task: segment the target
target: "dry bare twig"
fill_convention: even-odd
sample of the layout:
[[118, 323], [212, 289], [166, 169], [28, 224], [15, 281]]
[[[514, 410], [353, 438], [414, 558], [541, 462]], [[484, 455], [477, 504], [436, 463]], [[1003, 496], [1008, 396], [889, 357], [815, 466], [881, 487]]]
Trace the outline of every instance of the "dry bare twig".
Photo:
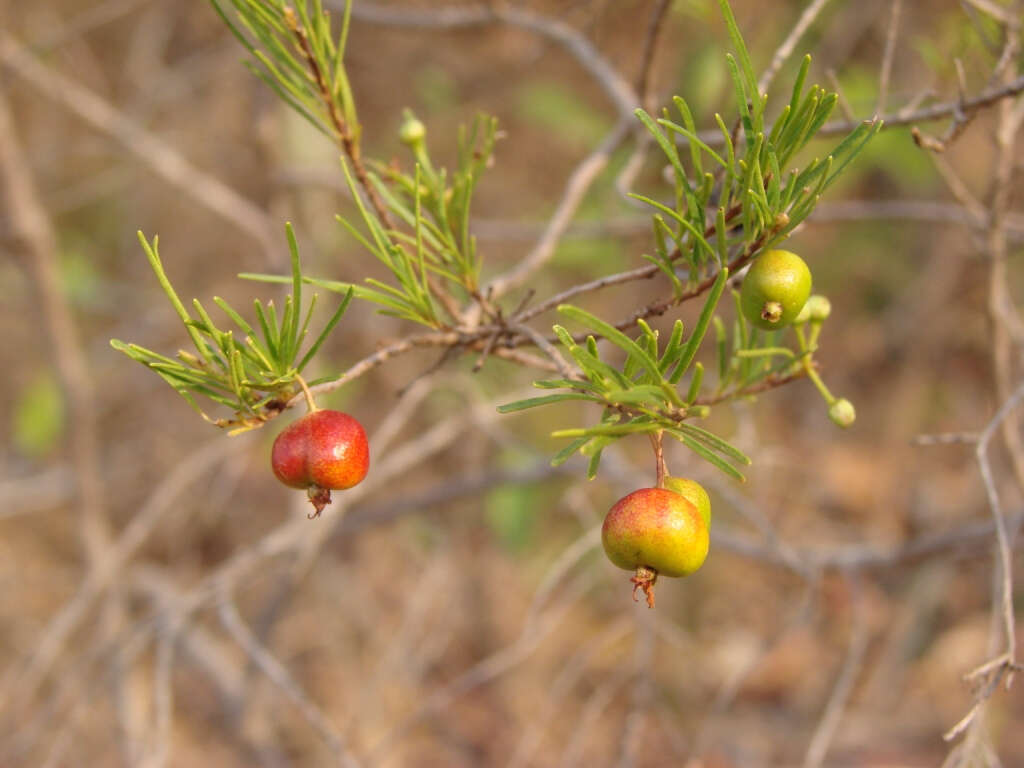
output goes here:
[[269, 650], [262, 645], [245, 624], [229, 594], [222, 594], [218, 601], [218, 615], [222, 625], [263, 673], [294, 703], [304, 717], [317, 732], [330, 749], [338, 764], [347, 768], [359, 768], [360, 763], [348, 748], [343, 737], [332, 724], [329, 719], [310, 698], [284, 666]]
[[183, 193], [185, 198], [195, 201], [232, 224], [255, 241], [265, 256], [265, 263], [278, 267], [283, 266], [282, 241], [275, 226], [263, 210], [218, 179], [199, 169], [183, 157], [180, 152], [77, 82], [45, 66], [8, 32], [0, 29], [0, 65], [17, 75], [39, 92], [78, 116], [94, 128], [116, 140], [145, 166]]
[[976, 685], [975, 703], [966, 715], [943, 736], [948, 741], [954, 740], [971, 726], [1001, 682], [1005, 680], [1008, 689], [1011, 684], [1015, 673], [1024, 669], [1016, 660], [1016, 644], [1011, 545], [1009, 529], [996, 486], [988, 455], [989, 443], [1005, 420], [1024, 400], [1024, 382], [1003, 404], [981, 434], [975, 451], [995, 529], [999, 576], [995, 581], [996, 587], [993, 597], [993, 616], [998, 618], [998, 625], [1003, 636], [1003, 651], [967, 674], [964, 678]]
[[803, 763], [804, 768], [817, 768], [822, 765], [830, 744], [838, 727], [854, 684], [862, 666], [869, 637], [863, 599], [860, 593], [861, 587], [856, 577], [846, 579], [851, 595], [851, 623], [850, 638], [846, 656], [825, 708], [808, 746]]
[[[640, 102], [633, 88], [606, 58], [580, 33], [566, 23], [515, 7], [497, 3], [485, 8], [445, 7], [424, 11], [398, 7], [381, 7], [360, 2], [353, 5], [352, 18], [371, 23], [394, 26], [441, 29], [456, 29], [500, 23], [528, 30], [558, 44], [578, 62], [604, 91], [622, 120], [632, 120], [633, 111]], [[339, 7], [338, 0], [329, 0], [325, 5]]]

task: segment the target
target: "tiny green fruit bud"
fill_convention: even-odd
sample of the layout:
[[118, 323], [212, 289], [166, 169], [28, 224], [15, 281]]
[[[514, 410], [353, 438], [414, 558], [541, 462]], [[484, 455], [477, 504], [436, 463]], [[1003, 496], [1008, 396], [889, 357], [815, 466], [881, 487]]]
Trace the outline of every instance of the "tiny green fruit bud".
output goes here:
[[856, 413], [853, 405], [848, 399], [842, 398], [835, 401], [829, 408], [829, 417], [835, 424], [841, 427], [846, 428], [850, 427], [854, 422], [856, 418]]
[[812, 295], [807, 301], [805, 308], [808, 312], [812, 321], [821, 322], [828, 318], [831, 312], [831, 304], [829, 299], [822, 295]]
[[414, 147], [420, 144], [425, 140], [426, 132], [426, 127], [422, 122], [413, 116], [411, 112], [406, 111], [403, 122], [399, 131], [399, 137], [401, 142], [407, 146]]

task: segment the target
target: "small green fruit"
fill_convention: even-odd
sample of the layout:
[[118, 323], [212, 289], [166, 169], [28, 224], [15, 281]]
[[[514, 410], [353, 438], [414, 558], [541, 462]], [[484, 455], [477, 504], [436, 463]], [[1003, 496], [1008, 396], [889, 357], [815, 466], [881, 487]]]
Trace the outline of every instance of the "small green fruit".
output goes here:
[[404, 116], [403, 122], [400, 127], [399, 132], [399, 138], [402, 143], [408, 146], [413, 147], [421, 144], [425, 140], [426, 132], [426, 127], [421, 121], [414, 117], [410, 111], [406, 110]]
[[811, 320], [817, 322], [822, 322], [828, 318], [831, 313], [831, 304], [828, 298], [822, 295], [813, 295], [808, 298], [804, 308], [808, 311]]
[[705, 489], [693, 479], [668, 476], [664, 481], [665, 488], [681, 495], [693, 504], [701, 515], [706, 526], [710, 529], [711, 521], [711, 505], [709, 496]]
[[709, 531], [703, 517], [695, 505], [678, 493], [662, 488], [643, 488], [623, 497], [609, 510], [602, 527], [602, 543], [609, 560], [618, 567], [636, 572], [631, 580], [634, 585], [634, 600], [638, 589], [643, 589], [650, 607], [654, 605], [653, 586], [659, 574], [678, 578], [688, 575], [699, 569], [705, 560], [709, 549]]
[[848, 428], [855, 422], [856, 416], [855, 408], [851, 402], [844, 397], [835, 401], [829, 408], [829, 416], [832, 421], [839, 426], [844, 428]]
[[812, 282], [810, 270], [802, 259], [792, 252], [777, 249], [764, 252], [752, 264], [745, 277], [740, 291], [741, 307], [743, 314], [752, 325], [767, 330], [772, 330], [786, 326], [796, 318], [807, 301], [810, 294]]

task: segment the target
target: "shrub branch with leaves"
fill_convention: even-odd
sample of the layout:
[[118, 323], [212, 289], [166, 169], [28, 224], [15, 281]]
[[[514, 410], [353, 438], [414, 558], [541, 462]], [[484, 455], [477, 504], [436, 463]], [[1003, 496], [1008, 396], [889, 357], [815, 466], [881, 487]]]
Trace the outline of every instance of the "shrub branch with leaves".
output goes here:
[[[933, 755], [939, 738], [954, 742], [947, 766], [996, 763], [995, 750], [1015, 747], [999, 725], [1018, 703], [998, 693], [1019, 672], [1013, 572], [1024, 485], [1018, 312], [1013, 257], [1023, 227], [1013, 211], [1024, 112], [1019, 7], [971, 0], [946, 13], [899, 1], [862, 13], [858, 4], [804, 3], [781, 11], [764, 30], [784, 33], [759, 81], [727, 0], [718, 0], [732, 54], [704, 58], [714, 47], [705, 3], [646, 3], [646, 38], [637, 9], [607, 3], [586, 31], [572, 25], [573, 10], [547, 15], [530, 7], [552, 4], [374, 2], [373, 0], [210, 0], [253, 70], [341, 158], [334, 171], [349, 196], [338, 218], [351, 274], [378, 278], [344, 283], [330, 262], [312, 270], [288, 225], [283, 241], [258, 204], [192, 165], [130, 108], [121, 109], [62, 70], [64, 47], [132, 37], [94, 58], [99, 74], [118, 63], [129, 99], [177, 72], [163, 56], [122, 57], [118, 50], [150, 50], [154, 29], [173, 33], [174, 55], [209, 40], [178, 3], [114, 6], [0, 28], [0, 68], [17, 84], [0, 96], [0, 188], [15, 253], [39, 288], [45, 341], [11, 368], [15, 387], [19, 370], [52, 352], [61, 386], [11, 412], [45, 413], [55, 444], [53, 474], [16, 447], [7, 464], [32, 474], [5, 488], [13, 573], [55, 573], [57, 589], [12, 590], [2, 762], [58, 763], [70, 748], [82, 761], [168, 762], [172, 741], [209, 742], [208, 714], [191, 691], [202, 678], [232, 715], [216, 727], [247, 758], [267, 754], [311, 763], [422, 759], [422, 726], [450, 716], [457, 724], [474, 691], [493, 685], [494, 697], [546, 691], [529, 712], [506, 708], [481, 728], [460, 729], [472, 753], [526, 766], [569, 733], [564, 763], [604, 756], [612, 743], [622, 764], [642, 762], [641, 749], [712, 762], [732, 748], [715, 735], [735, 731], [725, 706], [687, 732], [652, 734], [649, 717], [698, 711], [722, 680], [731, 692], [742, 676], [779, 654], [740, 658], [708, 654], [742, 628], [743, 657], [752, 638], [791, 651], [794, 638], [804, 663], [788, 671], [819, 670], [817, 723], [795, 716], [785, 744], [760, 743], [781, 760], [822, 765], [832, 743], [847, 756], [885, 754], [895, 738]], [[57, 183], [95, 169], [91, 155], [30, 183], [32, 161], [53, 150], [51, 131], [38, 135], [32, 103], [47, 98], [256, 242], [271, 268], [288, 274], [244, 274], [281, 292], [273, 303], [179, 296], [187, 258], [171, 256], [155, 237], [138, 235], [156, 278], [192, 344], [178, 353], [115, 340], [114, 347], [159, 375], [208, 421], [230, 434], [254, 430], [305, 401], [310, 411], [276, 432], [270, 467], [284, 485], [306, 492], [317, 517], [335, 491], [347, 492], [316, 529], [263, 503], [241, 460], [244, 444], [223, 439], [159, 453], [143, 449], [132, 412], [161, 429], [148, 397], [132, 405], [115, 372], [91, 371], [75, 319], [106, 325], [75, 282], [81, 224], [89, 227], [84, 255], [107, 249], [95, 215], [107, 206], [70, 211], [109, 185]], [[589, 138], [535, 244], [514, 263], [500, 263], [487, 230], [520, 234], [531, 226], [484, 223], [478, 193], [495, 158], [508, 165], [496, 120], [481, 115], [460, 133], [453, 157], [438, 162], [445, 139], [407, 110], [393, 145], [371, 153], [354, 77], [355, 37], [371, 25], [429, 30], [429, 41], [406, 39], [434, 52], [442, 35], [468, 29], [466, 49], [519, 34], [563, 51], [545, 61], [578, 67], [615, 123], [601, 140]], [[848, 427], [857, 416], [852, 403], [832, 392], [817, 362], [830, 306], [811, 292], [810, 270], [790, 290], [760, 276], [776, 260], [799, 266], [794, 235], [812, 214], [868, 223], [856, 236], [880, 243], [884, 220], [942, 222], [943, 233], [912, 233], [920, 247], [907, 259], [870, 252], [857, 269], [876, 329], [841, 358], [863, 364], [901, 354], [897, 387], [876, 367], [860, 388], [882, 394], [858, 446], [852, 440], [810, 468], [784, 456], [826, 438], [803, 429], [786, 436], [777, 465], [722, 425], [734, 406], [787, 385], [824, 401], [830, 420]], [[655, 581], [701, 569], [710, 547], [732, 555], [688, 584], [680, 614], [635, 623], [590, 588], [607, 576], [588, 559], [597, 538], [652, 605]], [[316, 399], [415, 349], [438, 354], [393, 405], [375, 393], [354, 406], [376, 415], [388, 411], [369, 438], [355, 417], [317, 407]], [[555, 284], [559, 249], [575, 232], [640, 233], [621, 273], [587, 272], [587, 283]], [[851, 16], [864, 36], [885, 42], [874, 85], [862, 76], [869, 46], [829, 56], [853, 104], [811, 83], [811, 60], [793, 56], [813, 28], [819, 41], [849, 38]], [[843, 711], [853, 703], [872, 723], [955, 685], [951, 646], [985, 658], [965, 676], [972, 703], [900, 723], [899, 731], [842, 727]], [[335, 330], [354, 298], [388, 316], [398, 338], [349, 344], [340, 371], [326, 360]], [[653, 96], [658, 43], [673, 28], [697, 39], [679, 97]], [[869, 198], [817, 209], [882, 126], [916, 126], [873, 145]], [[877, 199], [878, 179], [906, 191], [933, 154], [959, 144], [938, 172], [947, 200]], [[380, 523], [441, 506], [456, 527], [442, 533], [420, 519], [363, 547], [332, 546]], [[504, 388], [487, 399], [461, 375], [433, 376], [443, 365], [535, 378], [533, 394]], [[521, 443], [504, 429], [528, 411], [556, 440], [553, 464], [522, 456]], [[918, 436], [918, 445], [950, 445], [914, 473], [898, 428], [870, 431], [889, 412], [904, 426], [966, 430]], [[407, 656], [423, 668], [455, 631], [486, 637], [426, 677], [389, 664]], [[359, 38], [360, 49], [394, 84], [424, 85], [422, 58], [390, 60]], [[480, 547], [480, 524], [510, 545], [509, 518], [520, 542], [515, 574]], [[249, 705], [250, 674], [256, 668], [298, 707], [287, 722], [265, 718], [281, 708], [274, 692]], [[393, 638], [394, 621], [351, 622], [369, 597], [394, 607], [397, 587], [406, 615]], [[307, 686], [310, 636], [316, 669], [333, 670], [355, 683], [337, 696]], [[634, 44], [635, 78], [613, 64], [589, 37]], [[730, 512], [711, 536], [711, 495], [667, 464], [692, 465]], [[581, 222], [596, 190], [617, 191], [614, 221]], [[738, 579], [759, 596], [739, 613], [717, 609]], [[466, 78], [491, 85], [502, 63], [489, 47]], [[958, 79], [959, 96], [938, 103], [920, 80]], [[274, 632], [281, 617], [313, 617], [316, 633]], [[693, 656], [715, 664], [695, 682], [671, 659]], [[534, 481], [600, 473], [610, 482], [533, 487]], [[244, 88], [204, 96], [244, 116]], [[541, 71], [507, 85], [530, 108]], [[629, 486], [599, 526], [591, 501]], [[792, 714], [807, 697], [785, 680], [777, 691]], [[749, 495], [735, 487], [752, 460], [762, 465]], [[923, 636], [899, 617], [944, 617]], [[590, 105], [564, 103], [555, 115], [567, 125]], [[968, 444], [966, 472], [948, 472], [951, 453]], [[865, 651], [880, 642], [921, 652], [878, 656]], [[545, 147], [545, 161], [568, 150], [574, 131]], [[50, 545], [78, 538], [83, 562]], [[987, 651], [980, 593], [992, 592]], [[979, 329], [977, 300], [987, 290], [987, 332]], [[600, 709], [630, 686], [629, 708]], [[451, 738], [436, 738], [436, 762], [451, 756]], [[249, 733], [253, 719], [281, 724], [273, 733]], [[480, 517], [457, 514], [461, 499], [483, 507]], [[157, 104], [172, 121], [195, 109]], [[385, 650], [367, 676], [364, 650]], [[804, 257], [826, 275], [825, 260], [805, 247]], [[761, 407], [755, 422], [788, 420]], [[915, 680], [894, 698], [891, 679]], [[665, 688], [664, 701], [650, 701], [651, 683]], [[721, 115], [705, 108], [709, 97], [721, 98]]]
[[[495, 120], [482, 116], [460, 138], [456, 168], [451, 174], [431, 162], [424, 126], [408, 111], [399, 136], [412, 153], [413, 170], [375, 161], [364, 162], [360, 148], [360, 129], [344, 58], [351, 8], [347, 4], [336, 36], [322, 1], [210, 0], [251, 56], [250, 66], [286, 102], [342, 149], [341, 169], [355, 204], [357, 221], [338, 215], [339, 224], [390, 272], [391, 281], [368, 279], [364, 286], [301, 274], [292, 235], [293, 276], [244, 274], [249, 279], [292, 283], [296, 303], [302, 281], [345, 294], [346, 300], [325, 331], [332, 329], [351, 296], [377, 304], [382, 312], [452, 335], [448, 349], [481, 352], [478, 368], [490, 352], [537, 346], [563, 378], [535, 381], [538, 388], [567, 390], [500, 406], [503, 413], [579, 399], [601, 406], [598, 424], [557, 430], [555, 436], [572, 440], [553, 460], [560, 464], [580, 450], [590, 458], [588, 476], [595, 476], [604, 447], [630, 434], [669, 435], [735, 479], [749, 458], [721, 437], [692, 422], [707, 417], [715, 405], [762, 392], [801, 377], [810, 377], [831, 407], [835, 403], [812, 363], [818, 330], [809, 344], [798, 327], [788, 347], [783, 334], [755, 329], [738, 310], [730, 331], [718, 310], [730, 278], [760, 253], [785, 240], [810, 213], [825, 192], [882, 126], [879, 120], [858, 125], [825, 156], [797, 164], [800, 153], [825, 123], [837, 102], [837, 95], [806, 83], [811, 58], [805, 56], [787, 102], [770, 122], [767, 95], [760, 92], [747, 49], [726, 1], [719, 2], [736, 52], [725, 57], [733, 81], [737, 114], [731, 130], [722, 115], [713, 115], [723, 142], [718, 152], [701, 139], [690, 105], [680, 96], [657, 118], [638, 108], [635, 115], [659, 147], [671, 172], [674, 193], [665, 201], [652, 194], [631, 194], [651, 208], [653, 253], [642, 256], [651, 266], [624, 276], [620, 281], [661, 273], [672, 295], [634, 310], [625, 320], [608, 321], [564, 301], [612, 283], [599, 281], [530, 306], [530, 298], [514, 309], [492, 300], [489, 288], [481, 283], [483, 258], [471, 233], [470, 207], [475, 187], [489, 163], [498, 134]], [[199, 322], [182, 315], [192, 334], [206, 333], [225, 360], [206, 360], [209, 344], [197, 342], [202, 359], [170, 363], [151, 352], [117, 342], [118, 347], [156, 370], [192, 402], [201, 394], [236, 410], [236, 418], [216, 422], [228, 426], [255, 426], [279, 413], [283, 399], [299, 396], [295, 380], [323, 339], [323, 334], [295, 368], [279, 356], [296, 352], [297, 340], [291, 335], [297, 313], [288, 303], [282, 330], [265, 332], [262, 345], [236, 312], [225, 310], [246, 335], [244, 351], [200, 312]], [[678, 320], [664, 345], [646, 320], [702, 296], [705, 304], [689, 334]], [[581, 336], [557, 324], [547, 339], [525, 323], [555, 306], [563, 317], [587, 329]], [[706, 339], [712, 339], [717, 353], [716, 376], [707, 378], [698, 356]], [[601, 358], [599, 342], [606, 341], [626, 353], [621, 364]], [[172, 302], [177, 302], [152, 249], [146, 250]], [[262, 330], [274, 328], [256, 304]], [[574, 366], [555, 350], [559, 342]]]
[[[879, 120], [859, 124], [824, 157], [802, 162], [800, 154], [831, 115], [839, 96], [806, 84], [811, 57], [803, 58], [788, 101], [770, 122], [767, 95], [760, 90], [749, 55], [727, 0], [718, 1], [736, 54], [726, 55], [737, 112], [731, 131], [720, 113], [713, 116], [721, 135], [720, 152], [701, 139], [691, 108], [680, 95], [658, 118], [639, 108], [634, 114], [660, 150], [671, 173], [672, 195], [662, 201], [656, 193], [630, 195], [651, 209], [653, 253], [642, 256], [649, 267], [579, 287], [531, 307], [532, 292], [514, 309], [494, 284], [482, 284], [483, 257], [471, 232], [472, 195], [494, 151], [498, 133], [496, 120], [482, 116], [460, 133], [455, 171], [437, 167], [429, 155], [426, 127], [407, 110], [398, 136], [412, 154], [413, 170], [363, 158], [356, 107], [344, 61], [352, 3], [347, 1], [337, 37], [321, 1], [210, 0], [215, 9], [252, 56], [250, 67], [289, 105], [342, 149], [341, 169], [358, 217], [336, 217], [348, 234], [387, 269], [391, 280], [367, 279], [362, 286], [302, 275], [294, 234], [288, 228], [292, 276], [245, 274], [250, 279], [293, 284], [279, 322], [272, 305], [255, 304], [260, 334], [223, 300], [214, 300], [244, 334], [244, 345], [217, 327], [197, 300], [195, 320], [185, 309], [165, 275], [155, 246], [139, 236], [160, 282], [191, 335], [199, 356], [180, 351], [177, 361], [120, 340], [113, 345], [156, 371], [209, 420], [238, 432], [261, 425], [287, 407], [300, 390], [312, 416], [319, 410], [301, 373], [340, 318], [352, 297], [373, 303], [383, 313], [445, 335], [443, 363], [457, 351], [478, 350], [477, 371], [491, 354], [534, 345], [546, 358], [517, 357], [519, 362], [557, 371], [561, 378], [536, 380], [538, 389], [562, 391], [499, 406], [502, 414], [581, 400], [600, 408], [598, 423], [556, 430], [552, 436], [571, 441], [552, 460], [558, 466], [579, 452], [589, 459], [587, 477], [594, 478], [606, 447], [631, 435], [646, 434], [654, 452], [656, 491], [616, 506], [606, 521], [616, 520], [603, 543], [614, 563], [635, 570], [634, 589], [642, 588], [652, 608], [654, 583], [663, 568], [678, 576], [694, 571], [706, 556], [710, 519], [700, 522], [695, 506], [664, 487], [670, 479], [661, 442], [666, 434], [737, 481], [750, 458], [724, 438], [696, 422], [709, 416], [714, 407], [807, 376], [824, 397], [833, 422], [848, 427], [856, 417], [851, 403], [833, 396], [815, 369], [813, 358], [823, 317], [816, 317], [806, 338], [803, 315], [788, 338], [787, 327], [809, 298], [811, 274], [798, 255], [773, 249], [807, 218], [828, 188], [881, 128]], [[309, 465], [315, 457], [344, 456], [353, 444], [349, 434], [319, 432], [303, 427], [294, 451], [274, 455], [274, 473], [296, 487], [308, 485], [317, 516], [331, 497]], [[672, 295], [634, 310], [627, 319], [613, 323], [564, 300], [611, 284], [659, 274], [666, 280]], [[302, 282], [345, 294], [343, 302], [310, 349], [295, 363], [313, 308], [300, 325]], [[677, 319], [665, 344], [646, 320], [701, 296], [705, 304], [689, 334]], [[576, 335], [558, 324], [549, 338], [527, 325], [529, 319], [551, 308], [586, 331]], [[708, 378], [699, 356], [713, 325], [718, 375]], [[198, 395], [234, 410], [234, 418], [210, 418], [195, 403]], [[730, 332], [718, 308], [727, 288], [735, 295], [736, 311]], [[342, 463], [342, 475], [362, 478], [368, 465], [368, 452], [351, 468]], [[728, 281], [757, 259], [739, 294]], [[601, 353], [600, 342], [608, 342], [623, 354], [618, 362]], [[665, 553], [656, 542], [675, 539], [675, 553]], [[323, 383], [329, 387], [351, 379], [351, 373]], [[797, 278], [775, 263], [798, 267]]]
[[[689, 103], [678, 95], [657, 119], [639, 107], [634, 114], [660, 150], [671, 172], [673, 193], [667, 200], [635, 192], [630, 196], [651, 208], [653, 254], [644, 254], [649, 268], [597, 281], [531, 306], [532, 291], [514, 310], [493, 285], [481, 285], [483, 257], [470, 230], [473, 192], [493, 153], [498, 134], [496, 120], [482, 116], [460, 134], [455, 172], [436, 167], [428, 151], [425, 126], [407, 110], [398, 136], [412, 153], [413, 169], [363, 159], [359, 141], [361, 133], [344, 58], [352, 3], [347, 1], [337, 38], [320, 0], [290, 4], [281, 0], [231, 0], [236, 24], [224, 0], [210, 2], [252, 56], [251, 67], [287, 103], [342, 149], [341, 169], [359, 218], [336, 217], [348, 234], [386, 268], [392, 278], [356, 285], [302, 275], [294, 234], [288, 227], [292, 276], [243, 275], [252, 279], [293, 284], [279, 322], [273, 304], [254, 303], [261, 335], [222, 299], [214, 300], [244, 334], [244, 345], [217, 327], [198, 300], [192, 302], [199, 318], [190, 317], [164, 273], [155, 242], [141, 241], [160, 282], [192, 338], [199, 356], [182, 351], [176, 360], [119, 340], [112, 345], [156, 371], [208, 420], [237, 432], [261, 425], [287, 407], [300, 388], [311, 413], [288, 429], [287, 450], [275, 444], [272, 469], [285, 484], [307, 488], [317, 516], [330, 499], [330, 488], [346, 489], [365, 475], [369, 458], [361, 425], [348, 414], [321, 414], [301, 373], [354, 297], [376, 304], [381, 312], [450, 336], [442, 362], [458, 350], [479, 350], [476, 371], [494, 351], [537, 346], [561, 377], [533, 382], [538, 389], [562, 391], [499, 406], [502, 414], [579, 400], [600, 406], [599, 423], [555, 430], [553, 437], [571, 441], [551, 461], [557, 467], [579, 452], [589, 459], [587, 477], [596, 477], [604, 449], [624, 437], [645, 434], [654, 451], [656, 486], [620, 500], [607, 516], [601, 539], [613, 563], [635, 571], [632, 582], [654, 607], [653, 587], [660, 572], [683, 576], [699, 568], [707, 553], [710, 516], [674, 489], [693, 482], [669, 475], [662, 445], [665, 434], [736, 480], [751, 459], [721, 436], [694, 421], [706, 418], [715, 406], [808, 376], [824, 398], [833, 422], [848, 427], [856, 416], [851, 403], [833, 396], [815, 369], [813, 358], [825, 313], [807, 310], [811, 273], [798, 255], [773, 249], [807, 218], [826, 190], [882, 127], [879, 120], [859, 124], [824, 157], [798, 164], [799, 154], [831, 115], [839, 96], [806, 84], [811, 57], [804, 57], [788, 100], [772, 123], [748, 53], [727, 0], [719, 2], [736, 53], [725, 56], [733, 84], [737, 114], [731, 131], [720, 114], [713, 116], [721, 134], [721, 152], [700, 138]], [[610, 284], [658, 274], [666, 279], [672, 295], [635, 310], [623, 321], [612, 323], [564, 300]], [[301, 324], [301, 286], [305, 281], [344, 294], [344, 300], [310, 349], [294, 363], [312, 316], [312, 305]], [[704, 305], [690, 334], [677, 319], [665, 344], [646, 320], [703, 295]], [[561, 316], [587, 329], [576, 336], [560, 324], [547, 339], [526, 321], [555, 306]], [[730, 279], [757, 258], [739, 293], [731, 288], [737, 306], [730, 334], [718, 308]], [[698, 358], [713, 324], [718, 375], [711, 380]], [[197, 394], [234, 410], [234, 418], [210, 418], [198, 407]], [[619, 348], [619, 363], [600, 353], [599, 341]], [[329, 420], [354, 427], [320, 429]], [[795, 317], [794, 337], [783, 336]], [[559, 342], [573, 364], [556, 349]]]

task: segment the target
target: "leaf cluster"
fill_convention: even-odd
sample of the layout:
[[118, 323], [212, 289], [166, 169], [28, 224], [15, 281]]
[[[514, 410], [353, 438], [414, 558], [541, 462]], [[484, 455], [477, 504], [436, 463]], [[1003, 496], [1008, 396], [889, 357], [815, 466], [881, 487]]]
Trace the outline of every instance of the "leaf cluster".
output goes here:
[[[417, 256], [424, 259], [433, 272], [468, 294], [474, 294], [478, 290], [481, 264], [475, 237], [469, 232], [471, 203], [477, 184], [491, 160], [498, 135], [496, 118], [480, 114], [470, 128], [459, 126], [456, 166], [450, 177], [446, 168], [435, 170], [424, 139], [410, 145], [415, 158], [414, 174], [405, 173], [395, 164], [377, 166], [380, 176], [373, 180], [388, 206], [414, 234], [410, 235], [395, 231], [393, 237], [416, 249]], [[405, 120], [415, 120], [413, 115], [407, 111]], [[380, 177], [385, 178], [389, 184], [383, 184]]]
[[[716, 265], [727, 264], [732, 253], [749, 254], [783, 240], [810, 214], [824, 192], [881, 128], [879, 120], [860, 124], [822, 159], [814, 158], [803, 167], [789, 167], [799, 152], [807, 145], [831, 115], [839, 96], [815, 85], [805, 89], [811, 57], [804, 58], [787, 103], [770, 126], [767, 120], [768, 95], [760, 93], [748, 52], [726, 0], [718, 0], [737, 54], [726, 56], [732, 78], [738, 115], [732, 131], [719, 113], [714, 117], [722, 138], [723, 151], [716, 151], [699, 137], [693, 116], [686, 100], [679, 96], [673, 98], [677, 118], [666, 108], [658, 119], [639, 108], [636, 113], [666, 158], [673, 175], [674, 199], [667, 203], [639, 194], [631, 195], [655, 209], [652, 220], [656, 253], [645, 258], [659, 266], [681, 294], [684, 285], [676, 271], [680, 261], [685, 265], [690, 284]], [[685, 158], [680, 145], [689, 150]]]
[[[707, 415], [711, 404], [748, 396], [790, 376], [809, 375], [819, 383], [809, 359], [810, 352], [798, 330], [799, 352], [779, 344], [779, 332], [762, 332], [745, 321], [735, 290], [736, 310], [731, 335], [716, 310], [731, 267], [740, 267], [762, 250], [782, 240], [811, 213], [823, 193], [882, 126], [879, 122], [861, 123], [823, 159], [812, 159], [804, 168], [789, 166], [829, 117], [839, 97], [817, 86], [805, 87], [811, 58], [804, 58], [788, 101], [770, 127], [766, 119], [768, 96], [760, 93], [748, 52], [726, 0], [718, 0], [737, 54], [726, 56], [734, 87], [738, 116], [732, 131], [718, 113], [714, 116], [722, 136], [723, 152], [716, 151], [701, 139], [687, 102], [678, 96], [673, 99], [678, 119], [665, 110], [657, 120], [640, 108], [636, 113], [668, 161], [674, 183], [674, 197], [668, 204], [640, 194], [631, 195], [651, 206], [655, 253], [645, 257], [665, 273], [680, 300], [710, 288], [696, 328], [684, 344], [681, 321], [676, 321], [672, 335], [659, 357], [657, 333], [640, 320], [642, 334], [634, 341], [606, 322], [575, 307], [561, 306], [559, 312], [581, 323], [625, 352], [625, 362], [619, 367], [600, 359], [595, 335], [580, 344], [560, 325], [553, 329], [583, 373], [582, 379], [544, 380], [534, 383], [541, 388], [568, 388], [568, 392], [523, 400], [500, 407], [506, 413], [568, 400], [587, 400], [604, 406], [600, 424], [556, 431], [553, 435], [574, 440], [554, 458], [558, 464], [580, 450], [590, 457], [589, 476], [596, 472], [602, 450], [613, 440], [635, 433], [667, 433], [729, 475], [742, 478], [734, 463], [747, 463], [746, 457], [728, 442], [686, 420]], [[693, 362], [711, 324], [715, 327], [718, 385], [703, 398], [704, 365]], [[675, 387], [689, 370], [690, 376], [685, 395]], [[680, 144], [690, 151], [685, 159]]]
[[[412, 148], [417, 161], [411, 174], [393, 165], [376, 164], [376, 170], [367, 176], [386, 205], [405, 229], [387, 226], [362, 199], [348, 162], [342, 157], [342, 169], [364, 229], [339, 214], [336, 219], [343, 228], [392, 273], [392, 283], [367, 277], [365, 285], [308, 277], [306, 281], [329, 290], [345, 293], [352, 290], [354, 297], [380, 305], [382, 313], [434, 328], [445, 327], [444, 306], [439, 307], [438, 296], [478, 297], [481, 262], [475, 237], [469, 231], [472, 195], [480, 178], [490, 162], [498, 135], [496, 118], [480, 115], [470, 129], [461, 128], [456, 168], [451, 174], [444, 168], [436, 170], [423, 143]], [[240, 277], [265, 282], [287, 282], [286, 277], [243, 272]]]
[[[320, 0], [275, 0], [210, 0], [211, 5], [253, 59], [245, 64], [281, 98], [321, 132], [333, 138], [339, 134], [339, 118], [351, 138], [358, 140], [359, 129], [355, 103], [344, 62], [350, 15], [350, 2], [346, 2], [340, 31], [336, 38], [332, 33], [330, 16]], [[238, 22], [232, 20], [227, 8], [233, 8]]]
[[[571, 438], [572, 442], [556, 455], [552, 464], [561, 464], [578, 451], [589, 457], [588, 477], [596, 475], [603, 449], [613, 441], [632, 434], [668, 434], [726, 473], [742, 481], [743, 476], [733, 464], [750, 464], [749, 459], [738, 449], [711, 432], [688, 421], [708, 415], [709, 409], [697, 403], [703, 384], [704, 368], [695, 358], [711, 322], [728, 278], [728, 269], [723, 267], [707, 296], [703, 310], [692, 333], [685, 339], [683, 322], [677, 319], [667, 343], [659, 351], [659, 333], [640, 320], [641, 335], [634, 339], [590, 313], [574, 305], [561, 305], [558, 310], [560, 314], [583, 325], [621, 350], [625, 355], [622, 365], [614, 365], [601, 357], [595, 335], [588, 335], [583, 343], [577, 343], [570, 332], [558, 324], [554, 328], [557, 337], [582, 372], [579, 378], [535, 381], [535, 386], [544, 389], [567, 389], [571, 391], [517, 401], [498, 407], [500, 412], [507, 413], [570, 400], [590, 401], [604, 406], [598, 425], [554, 431], [553, 438]], [[687, 372], [689, 380], [685, 387], [681, 383]]]
[[[265, 304], [254, 299], [255, 325], [247, 321], [223, 298], [212, 299], [237, 328], [226, 330], [219, 328], [198, 298], [191, 301], [195, 316], [182, 303], [165, 272], [159, 254], [158, 237], [150, 243], [140, 231], [138, 237], [161, 286], [184, 325], [197, 353], [181, 350], [174, 359], [135, 344], [112, 339], [112, 346], [157, 373], [209, 422], [232, 429], [232, 434], [259, 426], [282, 408], [301, 386], [300, 375], [344, 314], [351, 299], [351, 292], [347, 293], [320, 333], [300, 358], [299, 353], [308, 333], [317, 298], [315, 293], [303, 318], [302, 313], [302, 276], [297, 245], [292, 229], [289, 224], [286, 228], [292, 264], [292, 293], [286, 296], [280, 317], [272, 299]], [[201, 409], [196, 400], [197, 395], [234, 410], [234, 419], [213, 419]]]

